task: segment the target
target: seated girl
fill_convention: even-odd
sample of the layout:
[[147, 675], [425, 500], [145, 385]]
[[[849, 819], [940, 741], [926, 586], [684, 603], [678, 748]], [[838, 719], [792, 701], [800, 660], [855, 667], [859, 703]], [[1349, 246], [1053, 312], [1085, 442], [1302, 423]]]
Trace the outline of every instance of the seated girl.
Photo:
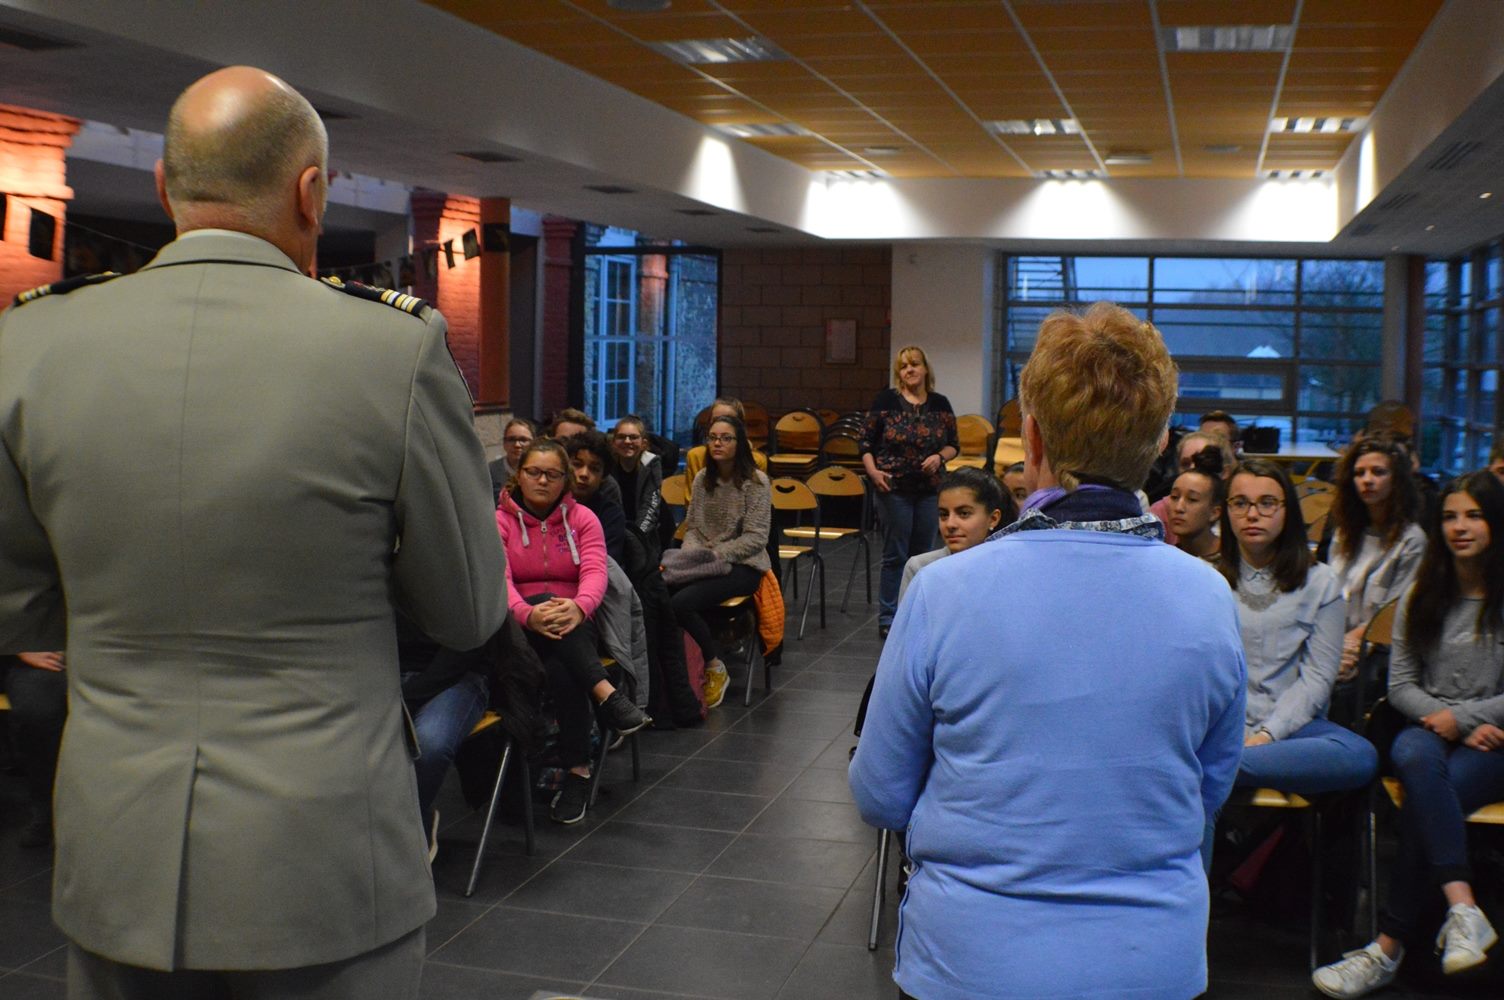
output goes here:
[[522, 453], [516, 477], [501, 497], [496, 519], [507, 558], [508, 606], [545, 666], [560, 731], [559, 748], [562, 763], [568, 772], [563, 787], [552, 804], [551, 817], [559, 823], [575, 823], [584, 817], [589, 798], [591, 706], [598, 703], [610, 728], [627, 735], [652, 721], [610, 682], [597, 654], [598, 637], [591, 618], [607, 590], [606, 548], [596, 515], [573, 501], [571, 465], [562, 445], [551, 439], [537, 439]]
[[[1225, 437], [1218, 433], [1202, 431], [1194, 431], [1184, 435], [1176, 444], [1178, 474], [1191, 470], [1195, 458], [1209, 450], [1217, 452], [1221, 458], [1221, 477], [1226, 481], [1237, 461], [1232, 446]], [[1158, 518], [1165, 527], [1164, 540], [1169, 544], [1178, 546], [1179, 540], [1170, 523], [1171, 512], [1169, 496], [1163, 496], [1147, 509]]]
[[1183, 551], [1214, 564], [1220, 560], [1221, 541], [1214, 527], [1222, 518], [1225, 502], [1224, 457], [1221, 448], [1209, 446], [1192, 455], [1190, 466], [1177, 476], [1166, 499], [1168, 510], [1166, 537], [1175, 539], [1174, 544]]
[[734, 416], [713, 417], [706, 434], [708, 463], [694, 478], [682, 546], [685, 551], [710, 550], [730, 567], [724, 574], [701, 578], [673, 588], [671, 602], [676, 619], [701, 649], [705, 665], [704, 695], [707, 707], [714, 708], [722, 701], [729, 679], [720, 650], [702, 614], [729, 598], [754, 594], [771, 565], [767, 551], [771, 514], [770, 480], [757, 469], [743, 423]]
[[1362, 635], [1379, 608], [1401, 596], [1414, 580], [1426, 542], [1425, 533], [1416, 523], [1419, 507], [1408, 451], [1385, 438], [1369, 437], [1355, 441], [1341, 459], [1336, 472], [1337, 496], [1330, 515], [1334, 530], [1329, 564], [1341, 587], [1345, 603], [1345, 634], [1339, 679], [1346, 680], [1356, 672]]
[[997, 478], [983, 470], [965, 467], [944, 474], [940, 480], [937, 505], [942, 547], [913, 556], [905, 564], [899, 590], [900, 604], [910, 582], [921, 568], [945, 556], [968, 549], [984, 541], [993, 531], [1016, 520], [1018, 510], [1010, 493], [1005, 493]]
[[1244, 749], [1235, 787], [1269, 787], [1303, 795], [1359, 789], [1369, 784], [1377, 770], [1377, 753], [1365, 739], [1325, 719], [1341, 653], [1343, 606], [1340, 589], [1329, 568], [1311, 560], [1295, 489], [1282, 465], [1266, 459], [1247, 459], [1234, 469], [1222, 522], [1221, 556], [1218, 567], [1235, 592], [1248, 675]]
[[1468, 858], [1465, 816], [1484, 805], [1504, 800], [1504, 568], [1504, 527], [1504, 486], [1487, 470], [1456, 479], [1442, 491], [1438, 520], [1430, 524], [1430, 538], [1417, 575], [1396, 616], [1389, 676], [1389, 703], [1411, 723], [1396, 738], [1389, 753], [1406, 795], [1400, 814], [1399, 848], [1376, 941], [1313, 973], [1313, 984], [1329, 997], [1361, 997], [1392, 982], [1408, 945], [1430, 945], [1430, 929], [1420, 923], [1438, 888], [1449, 909], [1435, 941], [1445, 974], [1457, 973], [1482, 963], [1498, 935], [1475, 901]]

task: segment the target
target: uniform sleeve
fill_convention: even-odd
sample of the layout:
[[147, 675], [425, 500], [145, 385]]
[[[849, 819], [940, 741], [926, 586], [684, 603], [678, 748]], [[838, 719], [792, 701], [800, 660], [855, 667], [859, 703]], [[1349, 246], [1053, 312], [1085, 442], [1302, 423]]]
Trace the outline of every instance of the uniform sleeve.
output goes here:
[[767, 546], [771, 519], [771, 496], [769, 483], [765, 476], [758, 474], [752, 482], [744, 485], [740, 492], [744, 503], [741, 534], [711, 547], [722, 559], [734, 564], [746, 562]]
[[1424, 660], [1421, 652], [1412, 643], [1408, 634], [1408, 610], [1414, 587], [1406, 593], [1397, 610], [1394, 623], [1389, 667], [1388, 696], [1390, 702], [1402, 715], [1417, 723], [1421, 718], [1449, 706], [1430, 694], [1424, 687]]
[[933, 762], [934, 712], [930, 694], [934, 665], [924, 581], [918, 581], [898, 610], [880, 659], [857, 751], [849, 769], [849, 783], [856, 804], [865, 822], [878, 829], [905, 830]]
[[1334, 576], [1322, 573], [1325, 582], [1315, 610], [1313, 629], [1298, 652], [1296, 680], [1278, 697], [1272, 710], [1262, 724], [1276, 740], [1284, 739], [1323, 713], [1328, 705], [1340, 665], [1346, 608], [1339, 585]]
[[[65, 606], [58, 568], [47, 534], [31, 507], [27, 485], [15, 452], [21, 425], [14, 394], [0, 370], [0, 653], [64, 649], [66, 644]], [[4, 356], [5, 317], [0, 317], [0, 357]]]
[[470, 650], [484, 643], [501, 625], [506, 614], [504, 554], [497, 531], [487, 463], [473, 425], [471, 398], [446, 345], [446, 323], [436, 311], [430, 320], [414, 371], [408, 409], [403, 465], [394, 506], [399, 542], [392, 568], [398, 601], [425, 633], [446, 647]]
[[604, 599], [609, 582], [605, 541], [599, 520], [588, 509], [571, 504], [566, 515], [573, 530], [580, 557], [578, 587], [573, 599], [587, 617], [592, 617]]

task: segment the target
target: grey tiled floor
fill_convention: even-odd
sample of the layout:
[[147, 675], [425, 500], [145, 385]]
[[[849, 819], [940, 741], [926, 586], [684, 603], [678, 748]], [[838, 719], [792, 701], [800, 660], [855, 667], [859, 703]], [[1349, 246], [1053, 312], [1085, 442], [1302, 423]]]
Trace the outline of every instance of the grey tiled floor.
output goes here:
[[[598, 803], [584, 823], [564, 829], [540, 815], [537, 855], [525, 857], [520, 827], [500, 826], [493, 834], [476, 896], [461, 895], [480, 826], [450, 783], [439, 806], [446, 820], [435, 870], [440, 910], [426, 930], [431, 952], [423, 983], [424, 998], [511, 1000], [545, 989], [620, 1000], [864, 1000], [897, 996], [890, 979], [895, 913], [890, 891], [879, 951], [865, 950], [877, 836], [858, 818], [844, 780], [852, 717], [879, 650], [872, 610], [858, 598], [844, 615], [834, 594], [826, 630], [812, 625], [805, 641], [790, 637], [771, 697], [757, 683], [751, 708], [741, 707], [742, 679], [737, 670], [726, 703], [699, 729], [641, 734], [643, 778], [634, 784], [625, 753], [611, 756]], [[48, 917], [49, 858], [16, 847], [22, 801], [18, 778], [0, 776], [0, 996], [7, 1000], [63, 997], [63, 939]], [[1316, 996], [1306, 975], [1304, 929], [1274, 926], [1237, 912], [1212, 923], [1210, 998], [1275, 1000]], [[1447, 983], [1450, 992], [1423, 992], [1407, 986], [1385, 994], [1396, 998], [1504, 996], [1497, 975], [1478, 983]], [[842, 582], [846, 566], [837, 552], [830, 578]]]

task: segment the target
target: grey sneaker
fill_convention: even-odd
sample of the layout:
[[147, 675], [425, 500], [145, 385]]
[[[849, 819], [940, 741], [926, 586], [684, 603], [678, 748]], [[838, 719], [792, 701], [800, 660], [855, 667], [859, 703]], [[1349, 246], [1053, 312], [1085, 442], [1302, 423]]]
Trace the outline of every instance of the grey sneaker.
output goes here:
[[591, 778], [567, 772], [561, 790], [555, 797], [551, 805], [551, 820], [563, 824], [574, 824], [585, 818], [589, 802]]
[[1390, 984], [1395, 978], [1403, 953], [1393, 961], [1385, 955], [1376, 941], [1364, 948], [1346, 953], [1341, 960], [1315, 970], [1312, 975], [1313, 985], [1326, 996], [1345, 1000], [1365, 996]]
[[1497, 933], [1480, 909], [1474, 905], [1460, 904], [1451, 907], [1436, 941], [1437, 950], [1442, 952], [1442, 972], [1451, 975], [1474, 967], [1486, 961], [1486, 951], [1499, 941]]
[[621, 690], [617, 689], [601, 703], [602, 714], [608, 726], [623, 736], [636, 732], [651, 723], [651, 718], [635, 705]]

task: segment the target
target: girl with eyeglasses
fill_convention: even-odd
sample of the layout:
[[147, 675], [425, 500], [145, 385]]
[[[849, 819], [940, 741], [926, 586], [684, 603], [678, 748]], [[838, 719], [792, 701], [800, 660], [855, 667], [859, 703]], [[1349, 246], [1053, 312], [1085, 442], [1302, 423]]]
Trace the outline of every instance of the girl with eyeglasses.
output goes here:
[[1409, 452], [1402, 446], [1384, 437], [1363, 437], [1353, 443], [1339, 462], [1336, 474], [1337, 496], [1331, 515], [1334, 530], [1329, 563], [1341, 586], [1345, 604], [1345, 632], [1339, 680], [1346, 680], [1356, 674], [1363, 633], [1378, 610], [1403, 594], [1415, 578], [1426, 543], [1425, 532], [1417, 523], [1420, 507]]
[[1504, 488], [1488, 470], [1454, 480], [1440, 494], [1439, 512], [1429, 526], [1429, 540], [1416, 580], [1402, 600], [1395, 624], [1389, 680], [1389, 703], [1410, 723], [1394, 740], [1389, 755], [1406, 794], [1400, 814], [1400, 842], [1377, 940], [1313, 974], [1313, 983], [1328, 996], [1346, 998], [1366, 995], [1393, 981], [1407, 944], [1430, 945], [1430, 928], [1422, 924], [1426, 906], [1439, 888], [1449, 910], [1435, 941], [1444, 974], [1458, 973], [1482, 963], [1498, 935], [1474, 899], [1464, 817], [1484, 805], [1504, 799], [1504, 547], [1493, 539], [1504, 539]]
[[708, 708], [716, 707], [722, 700], [730, 678], [703, 613], [729, 598], [754, 594], [771, 565], [767, 551], [771, 514], [770, 480], [756, 467], [743, 422], [732, 416], [718, 416], [709, 425], [706, 438], [708, 464], [696, 475], [686, 516], [683, 551], [710, 550], [726, 565], [725, 571], [674, 587], [671, 602], [677, 621], [701, 649], [705, 665], [704, 697]]
[[[1233, 469], [1222, 519], [1221, 555], [1218, 567], [1235, 592], [1247, 670], [1244, 751], [1234, 787], [1264, 787], [1305, 795], [1364, 788], [1377, 770], [1377, 755], [1368, 741], [1325, 718], [1340, 659], [1344, 608], [1339, 585], [1328, 567], [1312, 561], [1293, 483], [1280, 465], [1265, 459], [1247, 459]], [[1212, 821], [1210, 817], [1205, 860], [1209, 861]]]
[[607, 590], [606, 546], [597, 516], [573, 500], [571, 466], [563, 446], [550, 438], [531, 442], [521, 454], [516, 476], [502, 496], [497, 511], [497, 523], [507, 557], [506, 572], [509, 608], [545, 666], [559, 729], [559, 754], [567, 772], [564, 785], [550, 807], [553, 820], [570, 825], [585, 817], [590, 785], [590, 743], [592, 702], [601, 706], [612, 727], [624, 735], [638, 730], [652, 722], [624, 693], [613, 686], [599, 660], [597, 632], [591, 620]]

